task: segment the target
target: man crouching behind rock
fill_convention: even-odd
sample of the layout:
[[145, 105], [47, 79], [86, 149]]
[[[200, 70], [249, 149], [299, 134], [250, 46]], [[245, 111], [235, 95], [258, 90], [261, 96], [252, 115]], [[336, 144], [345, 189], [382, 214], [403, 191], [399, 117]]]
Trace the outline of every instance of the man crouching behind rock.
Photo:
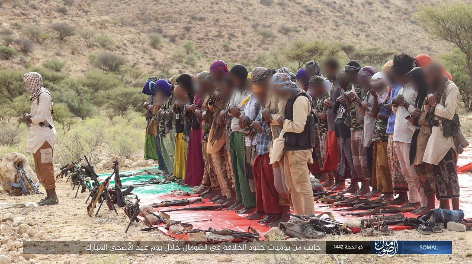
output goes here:
[[59, 203], [55, 188], [55, 183], [53, 159], [53, 150], [56, 132], [51, 115], [53, 102], [50, 92], [46, 88], [42, 87], [43, 83], [42, 76], [36, 72], [30, 72], [23, 75], [26, 90], [30, 93], [30, 103], [31, 113], [25, 116], [25, 120], [30, 126], [30, 130], [27, 143], [27, 151], [33, 155], [35, 166], [35, 171], [40, 182], [46, 190], [47, 197], [41, 200], [38, 204], [42, 206], [47, 205], [54, 205]]

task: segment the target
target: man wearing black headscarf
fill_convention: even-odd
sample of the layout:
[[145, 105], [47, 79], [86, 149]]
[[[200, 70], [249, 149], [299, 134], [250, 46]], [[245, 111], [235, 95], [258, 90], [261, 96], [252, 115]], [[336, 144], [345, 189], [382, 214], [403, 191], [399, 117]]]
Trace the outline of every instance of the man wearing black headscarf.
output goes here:
[[255, 202], [254, 188], [251, 188], [250, 181], [254, 182], [253, 179], [249, 179], [247, 176], [245, 166], [244, 139], [243, 130], [239, 125], [239, 118], [243, 112], [242, 101], [250, 94], [250, 90], [247, 87], [247, 81], [248, 71], [243, 65], [234, 65], [229, 72], [229, 77], [235, 88], [229, 103], [228, 115], [230, 120], [230, 156], [234, 178], [234, 186], [236, 193], [238, 203], [236, 205], [229, 207], [232, 209], [241, 209], [239, 213], [249, 213], [251, 209], [255, 207]]

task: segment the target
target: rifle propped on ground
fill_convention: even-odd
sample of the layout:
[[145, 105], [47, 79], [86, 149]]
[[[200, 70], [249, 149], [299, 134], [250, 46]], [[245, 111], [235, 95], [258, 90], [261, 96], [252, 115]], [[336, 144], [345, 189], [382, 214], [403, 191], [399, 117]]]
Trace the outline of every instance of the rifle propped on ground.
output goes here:
[[24, 170], [23, 166], [19, 165], [18, 165], [17, 161], [14, 161], [14, 166], [17, 171], [16, 176], [18, 179], [18, 183], [10, 183], [10, 186], [15, 188], [19, 188], [22, 194], [26, 194], [28, 191], [26, 186], [25, 181], [30, 185], [34, 193], [38, 194], [42, 194], [39, 190], [38, 186], [34, 183]]
[[[110, 210], [114, 210], [118, 214], [113, 202], [111, 198], [108, 190], [109, 182], [114, 173], [113, 173], [108, 177], [101, 183], [98, 180], [98, 175], [96, 174], [86, 156], [84, 156], [88, 166], [87, 168], [90, 173], [95, 184], [94, 188], [91, 192], [89, 197], [93, 198], [90, 203], [87, 207], [88, 216], [92, 216], [95, 208], [96, 207], [96, 203], [100, 201], [100, 205], [95, 215], [96, 216], [100, 210], [102, 206], [104, 201], [106, 201], [108, 206]], [[88, 197], [87, 200], [88, 202]]]
[[125, 201], [125, 206], [124, 210], [130, 221], [125, 231], [126, 234], [128, 230], [131, 225], [134, 221], [139, 222], [138, 215], [140, 214], [144, 217], [145, 221], [145, 224], [150, 227], [152, 226], [151, 222], [147, 219], [146, 215], [142, 212], [139, 206], [140, 199], [139, 199], [137, 195], [135, 198], [135, 202], [133, 203], [129, 200]]

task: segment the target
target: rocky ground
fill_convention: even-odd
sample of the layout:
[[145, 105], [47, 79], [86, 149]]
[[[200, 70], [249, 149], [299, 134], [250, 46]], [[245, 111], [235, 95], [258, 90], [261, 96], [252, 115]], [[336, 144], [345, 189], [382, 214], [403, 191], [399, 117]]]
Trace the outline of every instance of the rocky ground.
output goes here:
[[[213, 263], [275, 263], [279, 264], [288, 263], [410, 263], [472, 263], [472, 237], [470, 232], [462, 233], [451, 232], [446, 230], [442, 233], [424, 236], [413, 230], [395, 232], [393, 236], [398, 240], [453, 240], [453, 255], [422, 255], [397, 256], [390, 258], [367, 255], [261, 255], [145, 255], [27, 255], [22, 253], [22, 241], [128, 241], [165, 241], [171, 239], [158, 231], [143, 232], [139, 230], [145, 225], [136, 223], [131, 226], [128, 233], [124, 234], [128, 219], [122, 210], [118, 210], [118, 215], [107, 209], [101, 211], [97, 217], [89, 217], [86, 212], [86, 206], [84, 202], [88, 193], [79, 194], [78, 198], [74, 199], [74, 194], [69, 184], [63, 179], [58, 181], [57, 187], [60, 200], [60, 205], [45, 207], [38, 207], [33, 205], [23, 206], [28, 202], [38, 202], [43, 195], [35, 195], [15, 197], [4, 193], [0, 194], [0, 204], [17, 204], [17, 207], [6, 208], [1, 207], [0, 246], [0, 264], [7, 263], [101, 263], [170, 263], [174, 264]], [[358, 235], [348, 236], [330, 236], [325, 240], [371, 240], [375, 238]]]

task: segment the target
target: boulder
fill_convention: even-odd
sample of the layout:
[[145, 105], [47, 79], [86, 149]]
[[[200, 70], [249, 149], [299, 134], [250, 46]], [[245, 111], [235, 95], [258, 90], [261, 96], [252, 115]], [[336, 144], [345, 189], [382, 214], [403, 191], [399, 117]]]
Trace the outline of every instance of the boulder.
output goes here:
[[2, 215], [2, 220], [3, 222], [8, 221], [8, 220], [13, 221], [14, 215], [11, 213], [6, 213]]
[[9, 259], [11, 258], [5, 255], [0, 255], [0, 264], [8, 264], [12, 263], [11, 259]]
[[18, 227], [18, 234], [23, 235], [21, 234], [26, 234], [27, 232], [30, 228], [27, 224], [20, 224]]
[[271, 229], [264, 234], [264, 237], [269, 241], [276, 241], [285, 240], [286, 235], [285, 234], [280, 228], [276, 227], [272, 227]]

